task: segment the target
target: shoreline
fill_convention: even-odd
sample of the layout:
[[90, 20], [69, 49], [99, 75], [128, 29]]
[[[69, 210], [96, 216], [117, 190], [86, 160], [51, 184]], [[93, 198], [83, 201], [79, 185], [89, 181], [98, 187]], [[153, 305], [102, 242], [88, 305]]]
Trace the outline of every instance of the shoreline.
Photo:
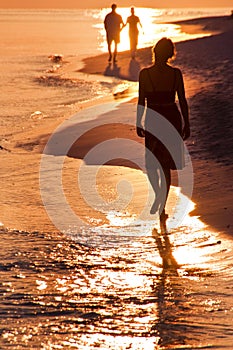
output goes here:
[[[229, 88], [232, 74], [224, 76], [224, 68], [229, 73], [232, 66], [232, 52], [231, 47], [233, 22], [230, 16], [223, 16], [219, 17], [211, 17], [174, 22], [180, 24], [189, 34], [197, 31], [206, 32], [212, 31], [212, 35], [205, 37], [176, 43], [178, 54], [175, 60], [175, 65], [179, 65], [184, 73], [186, 88], [186, 94], [191, 106], [197, 108], [198, 100], [199, 96], [204, 92], [202, 98], [204, 103], [208, 88], [216, 98], [221, 91], [221, 88], [214, 91], [222, 76], [223, 82], [230, 97], [231, 93]], [[228, 179], [228, 172], [232, 172], [232, 168], [230, 159], [231, 155], [231, 150], [228, 154], [227, 159], [224, 158], [223, 152], [218, 155], [218, 151], [214, 156], [214, 151], [209, 159], [210, 154], [203, 148], [196, 150], [191, 136], [187, 143], [188, 147], [191, 148], [191, 153], [199, 153], [199, 157], [193, 159], [194, 164], [195, 180], [193, 197], [196, 207], [191, 214], [200, 216], [203, 221], [213, 227], [213, 229], [218, 230], [231, 234], [233, 222], [232, 217], [233, 213], [232, 206], [232, 187]], [[133, 81], [140, 69], [150, 64], [151, 60], [151, 47], [138, 49], [136, 72], [132, 77], [127, 72], [127, 66], [125, 63], [129, 58], [129, 52], [119, 53], [119, 62], [125, 70], [121, 70], [120, 78], [126, 78]], [[94, 73], [105, 74], [102, 66], [105, 59], [107, 61], [108, 54], [103, 54], [90, 58], [84, 60], [85, 66], [80, 70], [86, 73], [92, 74]], [[206, 69], [204, 65], [200, 67], [194, 64], [199, 60], [198, 53], [203, 51], [205, 62], [200, 62], [210, 66], [210, 71], [216, 69], [221, 62], [228, 62], [228, 66], [222, 66], [223, 71], [211, 76]], [[207, 134], [210, 130], [214, 138], [216, 133], [213, 129], [221, 125], [214, 123], [212, 128], [207, 129]], [[203, 193], [204, 189], [207, 185], [211, 190], [208, 189], [206, 197]], [[229, 106], [228, 114], [229, 118], [232, 110], [232, 102]], [[216, 144], [212, 139], [211, 135], [209, 135], [210, 143]], [[208, 185], [206, 184], [204, 179], [207, 174], [208, 180]], [[225, 142], [221, 133], [219, 141]], [[217, 55], [212, 59], [211, 55], [216, 51]], [[200, 140], [204, 143], [204, 132]], [[206, 161], [209, 163], [206, 169], [204, 165]], [[200, 111], [204, 106], [198, 105]], [[194, 129], [198, 129], [197, 121]], [[196, 130], [194, 138], [198, 137]], [[218, 109], [222, 107], [215, 105]], [[230, 141], [232, 145], [232, 134]], [[219, 198], [221, 191], [223, 195]]]
[[[222, 80], [223, 86], [227, 85], [230, 77], [226, 77], [225, 72], [218, 71], [214, 78], [208, 75], [208, 70], [192, 65], [198, 57], [199, 49], [205, 47], [206, 43], [211, 50], [205, 53], [205, 64], [210, 64], [210, 70], [223, 59], [225, 63], [224, 68], [229, 69], [226, 64], [230, 51], [229, 44], [214, 58], [215, 62], [207, 60], [208, 56], [217, 49], [216, 45], [223, 39], [228, 43], [230, 39], [228, 26], [225, 30], [222, 16], [219, 24], [219, 18], [215, 20], [195, 19], [181, 22], [190, 22], [191, 26], [206, 23], [214, 25], [217, 21], [222, 30], [222, 34], [215, 34], [211, 36], [184, 42], [180, 42], [176, 44], [178, 54], [174, 64], [182, 68], [185, 77], [187, 96], [192, 108], [191, 123], [192, 129], [192, 120], [194, 121], [191, 139], [187, 143], [190, 150], [194, 165], [195, 181], [193, 198], [197, 208], [190, 214], [200, 216], [202, 220], [214, 229], [230, 234], [232, 226], [232, 197], [231, 193], [232, 187], [227, 175], [232, 170], [231, 165], [224, 161], [219, 167], [219, 160], [211, 157], [205, 148], [205, 143], [201, 144], [198, 134], [198, 116], [203, 107], [204, 100], [198, 101], [199, 94], [207, 93], [208, 89], [217, 95], [221, 90], [213, 91], [217, 83]], [[19, 136], [15, 135], [11, 143], [12, 147], [9, 152], [2, 150], [3, 161], [6, 163], [3, 168], [4, 174], [13, 174], [16, 167], [23, 167], [21, 172], [23, 177], [23, 169], [25, 165], [27, 169], [35, 168], [35, 172], [20, 180], [18, 184], [11, 180], [6, 179], [6, 185], [1, 190], [5, 199], [2, 222], [6, 222], [5, 226], [12, 229], [16, 228], [26, 230], [30, 220], [34, 220], [35, 224], [28, 230], [39, 230], [52, 231], [56, 230], [50, 222], [41, 201], [38, 185], [38, 168], [43, 147], [53, 129], [65, 119], [61, 116], [57, 120], [41, 125], [35, 130], [20, 135], [26, 142], [19, 144]], [[137, 82], [138, 73], [142, 67], [151, 64], [151, 47], [138, 50], [137, 60], [130, 67], [129, 52], [119, 53], [118, 66], [121, 70], [106, 72], [108, 54], [101, 54], [84, 60], [85, 65], [80, 71], [89, 74], [97, 74], [113, 76], [133, 82]], [[126, 112], [127, 106], [135, 112], [136, 104], [136, 98], [132, 96], [125, 105], [124, 98], [124, 91], [118, 95], [120, 104], [115, 116], [121, 120], [122, 112]], [[121, 167], [116, 164], [111, 167], [107, 166], [107, 174], [113, 176], [117, 172], [121, 173]], [[76, 170], [77, 157], [69, 157], [68, 162], [72, 172]], [[96, 102], [98, 106], [104, 100], [100, 99], [83, 105], [80, 110], [93, 106]], [[29, 210], [32, 217], [22, 220], [24, 213]], [[136, 116], [127, 114], [124, 120], [134, 120]], [[72, 189], [72, 180], [69, 175], [68, 189]], [[114, 96], [108, 96], [105, 100], [114, 102]], [[138, 141], [134, 130], [128, 130], [133, 136]], [[216, 204], [216, 198], [221, 191], [222, 195]], [[25, 198], [24, 187], [30, 185], [28, 189]], [[207, 132], [213, 133], [214, 125]], [[207, 185], [208, 193], [202, 194]], [[210, 169], [205, 167], [207, 159]], [[84, 216], [87, 208], [82, 208]], [[39, 140], [38, 135], [44, 135]], [[40, 222], [39, 229], [36, 223]], [[203, 71], [207, 76], [202, 76]], [[109, 121], [112, 115], [108, 115]], [[21, 185], [21, 189], [15, 188]], [[132, 168], [128, 167], [129, 173]], [[203, 141], [205, 136], [201, 135]], [[16, 207], [18, 202], [20, 208]], [[224, 79], [220, 74], [224, 74]], [[208, 118], [208, 113], [204, 116]]]
[[[1, 215], [0, 220], [5, 222], [5, 228], [0, 223], [1, 245], [1, 309], [2, 319], [0, 348], [41, 348], [130, 349], [135, 350], [158, 349], [232, 349], [233, 294], [231, 286], [233, 281], [232, 200], [232, 117], [233, 113], [231, 35], [223, 33], [211, 37], [177, 44], [178, 54], [174, 63], [182, 69], [191, 113], [192, 134], [186, 144], [191, 155], [194, 169], [194, 190], [190, 207], [194, 211], [184, 217], [184, 210], [187, 206], [184, 189], [180, 193], [176, 170], [173, 174], [173, 180], [168, 203], [168, 234], [160, 235], [158, 217], [149, 213], [154, 198], [148, 196], [147, 176], [144, 170], [144, 140], [137, 137], [135, 127], [137, 100], [137, 83], [132, 82], [132, 92], [122, 86], [117, 95], [78, 104], [78, 86], [72, 83], [69, 90], [62, 85], [57, 89], [45, 89], [41, 86], [24, 84], [29, 94], [23, 94], [21, 83], [17, 87], [22, 99], [38, 95], [38, 107], [45, 115], [28, 113], [34, 103], [17, 104], [13, 115], [8, 99], [2, 95], [2, 101], [6, 101], [6, 118], [1, 119], [3, 137], [0, 144], [1, 165], [0, 170]], [[77, 71], [79, 65], [74, 61], [66, 72], [68, 82], [79, 78]], [[185, 219], [174, 229], [175, 206]], [[92, 83], [94, 93], [109, 91], [104, 84]], [[117, 65], [126, 72], [130, 61], [125, 59]], [[86, 76], [86, 79], [100, 79], [105, 82], [105, 76]], [[140, 64], [146, 64], [146, 49], [141, 56]]]

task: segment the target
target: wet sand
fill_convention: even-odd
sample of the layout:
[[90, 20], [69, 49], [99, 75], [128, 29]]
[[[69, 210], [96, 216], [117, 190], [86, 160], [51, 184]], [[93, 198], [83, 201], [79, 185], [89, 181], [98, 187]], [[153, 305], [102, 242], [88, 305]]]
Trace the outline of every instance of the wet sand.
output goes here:
[[[233, 274], [232, 211], [232, 59], [231, 48], [232, 34], [228, 27], [221, 27], [222, 32], [211, 37], [177, 44], [177, 56], [175, 64], [184, 71], [188, 101], [190, 106], [192, 135], [187, 144], [194, 170], [194, 190], [192, 199], [196, 206], [180, 227], [170, 230], [169, 235], [162, 236], [150, 228], [154, 226], [153, 219], [126, 226], [124, 222], [141, 213], [147, 200], [146, 185], [146, 176], [136, 165], [143, 156], [143, 145], [133, 156], [134, 163], [125, 161], [124, 157], [110, 160], [108, 165], [103, 166], [103, 160], [85, 155], [102, 141], [112, 140], [112, 153], [114, 143], [119, 137], [140, 143], [135, 133], [136, 100], [134, 91], [127, 97], [123, 92], [90, 106], [81, 105], [75, 119], [71, 119], [68, 115], [58, 115], [57, 119], [34, 117], [5, 131], [1, 146], [1, 183], [0, 192], [2, 197], [1, 220], [6, 225], [0, 230], [1, 240], [1, 332], [0, 347], [4, 349], [14, 348], [45, 349], [131, 349], [135, 350], [194, 349], [231, 349], [233, 329], [232, 278]], [[54, 195], [60, 176], [53, 176], [52, 167], [62, 165], [62, 189], [73, 212], [87, 224], [87, 232], [81, 227], [64, 235], [51, 222], [41, 200], [41, 175], [40, 168], [42, 151], [49, 161], [45, 173], [46, 193]], [[101, 211], [94, 205], [93, 192], [90, 186], [91, 171], [78, 185], [77, 175], [84, 163], [84, 159], [88, 169], [97, 171], [96, 184], [102, 199], [110, 208], [116, 204], [121, 208], [130, 199], [126, 212], [111, 210]], [[48, 209], [64, 222], [66, 214], [61, 205], [60, 198], [52, 195]], [[89, 59], [93, 68], [101, 74], [106, 74], [107, 54]], [[128, 75], [129, 62], [128, 53], [121, 53], [119, 57], [118, 65], [125, 76], [131, 81], [137, 78]], [[138, 52], [137, 64], [141, 67], [150, 63], [150, 49], [143, 49]], [[133, 197], [123, 188], [116, 188], [122, 178], [133, 185]], [[177, 187], [173, 187], [170, 198], [172, 209]], [[49, 138], [60, 124], [55, 139], [48, 143]], [[211, 19], [212, 26], [217, 27], [220, 19]], [[173, 182], [176, 186], [177, 179], [174, 173]], [[65, 74], [75, 75], [75, 71], [70, 71]], [[74, 138], [79, 134], [83, 136], [78, 140]]]
[[[190, 116], [192, 133], [191, 137], [186, 143], [191, 156], [194, 169], [194, 190], [192, 200], [197, 204], [193, 215], [199, 215], [203, 221], [214, 229], [230, 233], [232, 232], [232, 185], [231, 181], [232, 167], [232, 91], [231, 87], [232, 77], [232, 22], [230, 17], [215, 18], [186, 21], [183, 25], [199, 25], [210, 30], [215, 30], [219, 33], [212, 36], [185, 42], [177, 43], [177, 56], [174, 64], [181, 68], [184, 74], [187, 96], [190, 108]], [[12, 229], [16, 228], [28, 231], [37, 230], [47, 231], [56, 230], [48, 218], [40, 198], [39, 179], [39, 169], [42, 151], [50, 135], [64, 120], [64, 116], [59, 114], [56, 121], [35, 116], [29, 123], [29, 127], [25, 124], [16, 125], [16, 132], [8, 132], [12, 137], [6, 133], [3, 137], [8, 141], [2, 144], [1, 156], [2, 160], [1, 175], [3, 180], [1, 184], [1, 193], [4, 201], [1, 219], [6, 227]], [[129, 123], [129, 127], [119, 127], [113, 134], [111, 127], [105, 127], [102, 133], [91, 134], [92, 144], [88, 145], [88, 149], [107, 138], [125, 137], [140, 143], [142, 140], [138, 139], [134, 130], [136, 105], [136, 92], [135, 98], [124, 100], [126, 91], [121, 92], [101, 102], [106, 103], [119, 103], [113, 114], [110, 110], [107, 115], [98, 115], [98, 120], [122, 123]], [[122, 79], [136, 81], [140, 69], [150, 64], [151, 60], [151, 48], [139, 50], [136, 60], [132, 62], [129, 58], [129, 52], [124, 52], [119, 54], [117, 66], [110, 66], [107, 62], [107, 53], [84, 60], [84, 66], [80, 71], [90, 74], [116, 75]], [[139, 172], [132, 164], [124, 164], [115, 162], [113, 166], [107, 166], [106, 177], [115, 178], [113, 174], [122, 173], [122, 165], [125, 173], [134, 171], [136, 180]], [[69, 153], [68, 165], [75, 171], [87, 149], [81, 144], [81, 153], [75, 151], [75, 144]], [[74, 189], [72, 176], [66, 181], [68, 194]], [[80, 205], [80, 201], [78, 210], [82, 212], [82, 218], [86, 215], [86, 205]], [[71, 64], [72, 69], [66, 71], [67, 76], [75, 75], [75, 66]], [[83, 122], [84, 127], [92, 128], [93, 121]], [[99, 216], [98, 212], [91, 210], [87, 216]], [[141, 195], [134, 197], [135, 202], [141, 203]], [[93, 109], [90, 109], [90, 118], [93, 118]], [[87, 109], [84, 104], [79, 110]], [[17, 172], [17, 179], [13, 176]]]
[[[191, 155], [194, 168], [194, 190], [192, 199], [196, 204], [196, 208], [192, 215], [199, 215], [202, 220], [214, 229], [223, 231], [231, 234], [233, 221], [232, 192], [232, 183], [230, 179], [232, 175], [232, 153], [233, 145], [232, 124], [232, 114], [233, 110], [231, 85], [232, 79], [232, 38], [233, 22], [231, 17], [212, 17], [178, 22], [187, 33], [200, 32], [212, 32], [213, 36], [182, 42], [176, 44], [177, 55], [174, 64], [183, 70], [187, 96], [190, 108], [190, 117], [192, 133], [191, 138], [187, 142], [187, 146]], [[146, 48], [138, 51], [136, 61], [129, 60], [129, 52], [120, 53], [118, 62], [115, 66], [107, 65], [107, 54], [85, 59], [85, 64], [81, 71], [87, 73], [94, 74], [115, 75], [122, 79], [137, 81], [140, 69], [151, 64], [151, 48]]]

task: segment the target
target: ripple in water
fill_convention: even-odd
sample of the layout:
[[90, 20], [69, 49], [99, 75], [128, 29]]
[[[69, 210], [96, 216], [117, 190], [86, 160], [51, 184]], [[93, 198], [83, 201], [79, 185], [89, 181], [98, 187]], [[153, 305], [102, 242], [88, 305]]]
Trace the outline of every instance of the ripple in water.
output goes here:
[[233, 321], [233, 297], [232, 284], [233, 278], [232, 241], [223, 235], [209, 231], [204, 226], [196, 227], [189, 225], [174, 229], [167, 235], [161, 235], [156, 229], [144, 236], [127, 237], [122, 236], [117, 243], [100, 247], [91, 247], [81, 244], [62, 235], [34, 232], [30, 233], [17, 231], [9, 232], [1, 230], [1, 349], [110, 349], [224, 349], [232, 349]]

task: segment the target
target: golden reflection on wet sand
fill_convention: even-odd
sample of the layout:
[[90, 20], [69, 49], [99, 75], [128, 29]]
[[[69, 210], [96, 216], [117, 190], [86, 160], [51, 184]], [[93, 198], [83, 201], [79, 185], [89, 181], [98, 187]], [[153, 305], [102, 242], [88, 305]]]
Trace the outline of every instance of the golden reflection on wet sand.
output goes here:
[[[224, 344], [226, 349], [231, 349], [233, 309], [233, 293], [232, 289], [233, 271], [232, 256], [233, 248], [232, 241], [220, 234], [208, 230], [203, 224], [199, 226], [195, 218], [187, 218], [188, 226], [172, 229], [167, 233], [155, 228], [144, 236], [116, 237], [113, 245], [108, 243], [112, 231], [105, 232], [105, 245], [97, 247], [86, 246], [61, 235], [43, 234], [37, 232], [27, 233], [16, 231], [8, 233], [1, 231], [1, 257], [1, 274], [3, 278], [1, 282], [1, 317], [2, 349], [17, 346], [17, 349], [29, 348], [52, 349], [109, 349], [126, 350], [199, 349], [216, 348]], [[115, 224], [120, 224], [120, 213]], [[126, 215], [121, 217], [125, 224]], [[93, 231], [96, 235], [101, 232]]]

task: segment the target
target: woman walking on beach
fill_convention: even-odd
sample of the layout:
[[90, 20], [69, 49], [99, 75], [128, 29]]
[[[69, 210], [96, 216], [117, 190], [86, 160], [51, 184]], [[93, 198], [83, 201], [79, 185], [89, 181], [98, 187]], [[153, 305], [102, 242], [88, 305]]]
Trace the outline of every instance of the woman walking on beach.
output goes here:
[[128, 17], [125, 26], [128, 24], [129, 24], [129, 32], [130, 46], [131, 56], [133, 60], [135, 57], [136, 52], [138, 43], [138, 36], [139, 32], [138, 27], [138, 23], [142, 28], [142, 25], [138, 16], [135, 15], [135, 12], [134, 7], [131, 7], [131, 16]]
[[[166, 220], [168, 216], [165, 212], [165, 207], [171, 183], [171, 170], [180, 169], [184, 166], [183, 153], [182, 151], [183, 141], [190, 136], [189, 115], [182, 74], [180, 70], [168, 64], [168, 60], [174, 56], [174, 44], [169, 38], [161, 38], [153, 48], [154, 64], [147, 68], [142, 69], [139, 76], [139, 91], [137, 111], [137, 135], [140, 137], [145, 137], [146, 157], [146, 167], [149, 180], [155, 193], [155, 200], [151, 208], [151, 214], [155, 213], [159, 210], [161, 228], [165, 226]], [[175, 102], [176, 93], [177, 93], [181, 112], [181, 114]], [[145, 126], [143, 128], [142, 121], [144, 113], [146, 107]]]

